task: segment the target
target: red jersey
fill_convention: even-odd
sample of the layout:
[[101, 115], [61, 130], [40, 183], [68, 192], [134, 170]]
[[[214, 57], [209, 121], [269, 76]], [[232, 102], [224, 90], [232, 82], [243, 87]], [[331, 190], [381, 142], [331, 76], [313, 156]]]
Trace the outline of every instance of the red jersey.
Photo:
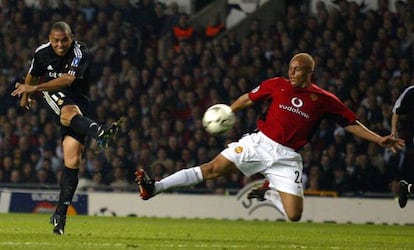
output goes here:
[[322, 89], [313, 83], [308, 87], [304, 88], [292, 86], [288, 79], [280, 77], [276, 77], [264, 81], [249, 93], [249, 97], [252, 101], [271, 100], [270, 105], [264, 119], [258, 121], [258, 129], [271, 139], [283, 145], [291, 148], [297, 150], [307, 144], [313, 133], [316, 129], [322, 119], [327, 118], [333, 119], [342, 126], [345, 126], [354, 123], [357, 119], [355, 113], [350, 110], [338, 97], [327, 91]]

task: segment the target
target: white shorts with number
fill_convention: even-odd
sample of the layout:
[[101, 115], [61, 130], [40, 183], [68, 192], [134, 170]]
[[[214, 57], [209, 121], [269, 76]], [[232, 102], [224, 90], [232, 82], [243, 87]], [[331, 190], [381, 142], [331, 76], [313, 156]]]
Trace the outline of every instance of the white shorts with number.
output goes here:
[[269, 138], [261, 132], [245, 135], [237, 142], [230, 143], [227, 148], [220, 153], [226, 158], [233, 162], [236, 166], [244, 175], [249, 176], [258, 173], [263, 174], [269, 182], [269, 187], [279, 191], [303, 197], [303, 186], [301, 181], [303, 166], [301, 155], [293, 150], [278, 143]]

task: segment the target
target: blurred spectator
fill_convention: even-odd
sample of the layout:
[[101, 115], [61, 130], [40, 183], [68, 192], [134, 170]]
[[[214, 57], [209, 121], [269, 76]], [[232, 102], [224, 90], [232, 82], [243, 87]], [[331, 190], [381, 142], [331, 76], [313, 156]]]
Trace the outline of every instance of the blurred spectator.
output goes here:
[[169, 157], [167, 148], [164, 146], [162, 146], [158, 148], [156, 155], [157, 156], [154, 162], [153, 161], [153, 165], [160, 165], [162, 166], [161, 177], [166, 171], [169, 173], [174, 170], [174, 161]]
[[225, 181], [225, 189], [233, 193], [238, 192], [242, 187], [243, 189], [244, 184], [242, 178], [244, 176], [239, 173], [232, 173], [229, 178], [229, 180]]
[[[90, 25], [96, 20], [96, 18], [98, 10], [98, 6], [91, 0], [81, 0], [79, 10], [84, 14], [86, 22]], [[70, 1], [73, 2], [77, 2], [75, 1]]]
[[39, 179], [39, 182], [43, 181], [45, 183], [49, 184], [53, 184], [57, 183], [56, 173], [53, 171], [52, 167], [52, 163], [51, 159], [47, 158], [44, 158], [40, 167], [37, 171], [38, 173], [41, 172], [45, 175], [44, 180], [42, 175]]
[[25, 162], [22, 167], [21, 182], [24, 183], [28, 184], [32, 184], [36, 183], [37, 178], [36, 175], [36, 171], [32, 164], [29, 162]]
[[63, 161], [57, 157], [56, 157], [54, 153], [56, 149], [49, 145], [47, 145], [43, 148], [42, 152], [41, 157], [38, 162], [35, 168], [36, 168], [36, 171], [44, 166], [44, 161], [46, 160], [50, 162], [51, 166], [50, 165], [51, 169], [49, 169], [55, 173], [59, 171], [59, 170], [63, 168]]
[[[167, 172], [165, 166], [160, 162], [155, 162], [151, 167], [151, 175], [154, 179], [155, 180], [160, 180], [165, 177], [167, 176]], [[173, 171], [172, 169], [171, 171]]]
[[[58, 14], [61, 16], [59, 17], [64, 17], [68, 15], [69, 15], [71, 10], [69, 6], [67, 5], [65, 0], [56, 0], [55, 2], [55, 6], [53, 12]], [[24, 2], [26, 1], [21, 1]]]
[[3, 182], [7, 183], [10, 182], [10, 177], [13, 167], [14, 169], [13, 163], [13, 159], [11, 155], [4, 155], [0, 165], [0, 169], [2, 169], [3, 173]]
[[225, 29], [225, 25], [224, 24], [222, 19], [221, 21], [221, 13], [219, 12], [214, 15], [210, 16], [208, 23], [205, 28], [204, 32], [205, 38], [209, 41], [213, 40], [216, 37]]
[[380, 192], [384, 191], [385, 187], [383, 184], [383, 180], [380, 171], [370, 162], [368, 156], [364, 153], [360, 153], [362, 154], [357, 155], [356, 161], [355, 184], [356, 190], [359, 192], [376, 192], [374, 191]]
[[12, 170], [10, 174], [10, 183], [13, 184], [18, 184], [22, 182], [21, 170], [19, 168], [16, 168], [12, 169]]
[[126, 178], [126, 174], [125, 169], [124, 169], [121, 167], [114, 167], [113, 174], [113, 179], [110, 183], [109, 186], [112, 190], [113, 191], [126, 191], [129, 186], [129, 184]]
[[319, 165], [315, 163], [310, 166], [308, 178], [307, 182], [307, 186], [304, 187], [306, 188], [304, 189], [313, 191], [322, 190], [320, 183], [321, 179], [320, 181], [321, 172], [320, 174], [321, 169]]
[[104, 183], [102, 174], [99, 172], [94, 172], [92, 178], [92, 182], [85, 186], [86, 191], [106, 191], [108, 187], [106, 183]]
[[[169, 33], [172, 27], [172, 24], [170, 24], [170, 20], [172, 17], [172, 15], [170, 15], [165, 12], [166, 8], [166, 6], [161, 2], [156, 2], [154, 6], [155, 15], [155, 19], [153, 22], [153, 27], [154, 31], [153, 34], [158, 38], [162, 37], [163, 35]], [[173, 23], [176, 21], [172, 21]]]
[[344, 194], [344, 193], [348, 193], [352, 191], [352, 182], [349, 181], [348, 178], [346, 171], [340, 166], [336, 166], [338, 167], [334, 167], [333, 173], [332, 190], [335, 190], [340, 196]]
[[321, 157], [320, 163], [319, 180], [319, 185], [320, 189], [325, 190], [331, 190], [332, 188], [332, 182], [334, 178], [333, 172], [334, 168], [334, 164], [330, 156], [326, 153], [324, 153]]
[[172, 29], [173, 37], [173, 43], [175, 47], [175, 52], [180, 52], [185, 44], [187, 44], [194, 45], [196, 37], [196, 31], [189, 23], [189, 17], [186, 13], [181, 13], [179, 18], [178, 23], [175, 24]]
[[176, 1], [172, 1], [168, 7], [166, 11], [168, 18], [166, 21], [166, 26], [168, 31], [173, 28], [173, 26], [177, 24], [179, 22], [180, 14], [179, 6]]

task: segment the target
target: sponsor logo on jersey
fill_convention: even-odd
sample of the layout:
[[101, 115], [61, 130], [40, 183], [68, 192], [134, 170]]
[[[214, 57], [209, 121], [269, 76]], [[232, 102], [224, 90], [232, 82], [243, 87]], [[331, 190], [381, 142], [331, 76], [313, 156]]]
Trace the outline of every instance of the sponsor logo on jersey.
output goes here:
[[58, 78], [63, 75], [62, 74], [62, 73], [53, 72], [49, 72], [48, 75], [50, 78]]
[[291, 102], [292, 106], [285, 105], [283, 104], [279, 104], [279, 108], [296, 114], [308, 119], [310, 118], [310, 115], [305, 112], [299, 109], [304, 105], [303, 100], [297, 97], [293, 97], [291, 100]]
[[300, 99], [296, 97], [295, 97], [293, 98], [292, 98], [291, 102], [294, 107], [299, 108], [303, 106], [303, 101]]
[[47, 68], [47, 70], [52, 71], [53, 69], [54, 68], [50, 65], [48, 65]]
[[73, 67], [77, 67], [79, 64], [81, 59], [78, 57], [74, 57], [76, 58], [73, 58], [71, 65]]

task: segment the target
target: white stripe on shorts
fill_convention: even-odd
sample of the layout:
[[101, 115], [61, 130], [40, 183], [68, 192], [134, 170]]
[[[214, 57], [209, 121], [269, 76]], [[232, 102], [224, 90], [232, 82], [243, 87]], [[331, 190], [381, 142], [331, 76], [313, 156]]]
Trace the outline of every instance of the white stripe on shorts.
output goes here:
[[56, 103], [54, 102], [52, 98], [47, 91], [42, 91], [44, 99], [45, 99], [48, 104], [57, 115], [60, 115], [60, 109]]

